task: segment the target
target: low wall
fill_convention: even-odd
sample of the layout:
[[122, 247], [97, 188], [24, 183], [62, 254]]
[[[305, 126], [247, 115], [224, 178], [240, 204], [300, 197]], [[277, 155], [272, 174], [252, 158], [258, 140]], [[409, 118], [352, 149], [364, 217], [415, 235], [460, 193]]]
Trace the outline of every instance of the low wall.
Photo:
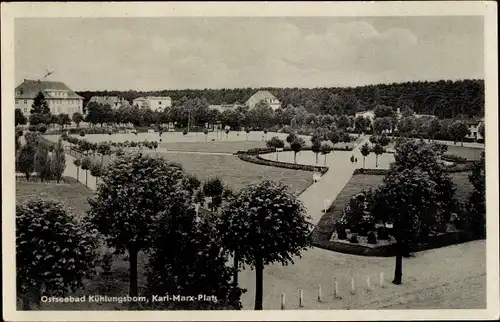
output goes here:
[[[341, 253], [365, 256], [378, 257], [391, 257], [396, 255], [396, 251], [395, 244], [381, 246], [371, 245], [370, 247], [354, 243], [349, 243], [326, 240], [321, 240], [320, 236], [316, 231], [312, 231], [312, 237], [313, 245], [316, 247]], [[428, 242], [420, 244], [410, 249], [411, 252], [415, 252], [432, 249], [443, 247], [475, 240], [469, 234], [463, 231], [455, 231], [431, 237]]]

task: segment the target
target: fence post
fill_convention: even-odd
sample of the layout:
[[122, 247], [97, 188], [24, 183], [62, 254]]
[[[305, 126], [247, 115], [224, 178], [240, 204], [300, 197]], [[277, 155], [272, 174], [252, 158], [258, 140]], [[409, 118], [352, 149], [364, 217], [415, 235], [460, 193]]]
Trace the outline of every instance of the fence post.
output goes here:
[[354, 294], [355, 294], [355, 283], [354, 278], [351, 278], [351, 293]]
[[281, 295], [281, 310], [285, 310], [285, 295], [283, 292]]
[[321, 285], [318, 285], [318, 299], [317, 297], [318, 302], [321, 302], [322, 300], [322, 292]]
[[299, 289], [299, 307], [303, 307], [303, 290], [301, 289]]

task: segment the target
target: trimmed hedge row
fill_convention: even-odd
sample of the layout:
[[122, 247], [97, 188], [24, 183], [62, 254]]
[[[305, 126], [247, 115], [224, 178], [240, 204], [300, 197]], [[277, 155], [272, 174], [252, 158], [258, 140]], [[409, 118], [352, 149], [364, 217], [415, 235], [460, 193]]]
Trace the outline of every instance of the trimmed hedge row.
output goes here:
[[[264, 148], [254, 148], [244, 151], [240, 150], [235, 153], [237, 155], [243, 154], [250, 155], [256, 155], [272, 153], [276, 152], [274, 147], [272, 148], [266, 147]], [[346, 145], [344, 148], [336, 147], [332, 150], [339, 151], [351, 151], [354, 149], [354, 145], [352, 146]], [[309, 151], [313, 149], [309, 146], [305, 147], [303, 147], [301, 151]], [[293, 151], [289, 148], [291, 147], [287, 146], [283, 148], [283, 152]]]
[[[381, 257], [391, 257], [396, 255], [396, 244], [392, 244], [376, 247], [367, 247], [362, 245], [350, 243], [332, 241], [318, 238], [318, 236], [313, 230], [312, 237], [314, 246], [333, 251], [342, 253], [366, 256]], [[451, 232], [431, 237], [428, 242], [420, 244], [410, 249], [410, 252], [415, 252], [432, 249], [458, 244], [475, 240], [475, 238], [471, 237], [467, 232], [461, 231], [457, 231], [455, 232]]]
[[389, 170], [387, 169], [370, 169], [358, 168], [354, 170], [353, 175], [365, 174], [366, 175], [384, 175], [388, 174]]
[[472, 160], [468, 160], [467, 158], [451, 154], [445, 154], [442, 156], [442, 160], [450, 162], [459, 163], [472, 163], [476, 161]]
[[241, 160], [261, 165], [271, 166], [289, 169], [316, 172], [320, 172], [322, 175], [328, 171], [328, 167], [298, 164], [294, 164], [283, 162], [275, 161], [264, 159], [257, 155], [241, 154], [236, 154]]

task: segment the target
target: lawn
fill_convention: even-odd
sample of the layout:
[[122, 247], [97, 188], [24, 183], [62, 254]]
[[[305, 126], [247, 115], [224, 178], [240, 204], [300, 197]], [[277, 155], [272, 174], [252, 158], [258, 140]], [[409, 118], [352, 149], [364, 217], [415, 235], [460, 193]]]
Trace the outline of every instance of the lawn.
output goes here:
[[265, 141], [243, 141], [239, 142], [233, 141], [209, 141], [205, 142], [178, 142], [160, 143], [158, 147], [173, 151], [188, 151], [220, 153], [235, 153], [239, 151], [244, 151], [255, 148], [261, 148], [266, 147]]
[[[365, 189], [375, 188], [382, 183], [384, 176], [378, 175], [357, 174], [352, 176], [352, 178], [338, 195], [333, 203], [317, 224], [316, 231], [319, 239], [329, 239], [333, 231], [333, 224], [342, 217], [342, 212], [348, 204], [351, 197]], [[466, 201], [473, 188], [468, 179], [468, 172], [459, 172], [450, 174], [457, 188], [456, 195], [458, 199]]]
[[468, 160], [479, 160], [484, 149], [468, 147], [462, 147], [458, 145], [448, 145], [448, 149], [446, 153], [444, 154], [449, 155], [453, 155], [462, 157], [467, 159]]

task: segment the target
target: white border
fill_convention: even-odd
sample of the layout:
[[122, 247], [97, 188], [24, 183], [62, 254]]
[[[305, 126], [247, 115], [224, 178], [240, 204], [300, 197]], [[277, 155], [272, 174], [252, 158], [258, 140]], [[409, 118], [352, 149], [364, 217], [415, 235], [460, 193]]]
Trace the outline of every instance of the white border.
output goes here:
[[[219, 3], [215, 2], [165, 3], [34, 3], [1, 3], [1, 68], [2, 100], [2, 190], [3, 268], [4, 320], [11, 321], [83, 321], [125, 320], [148, 321], [193, 320], [292, 320], [296, 321], [315, 320], [430, 320], [499, 319], [499, 244], [498, 229], [499, 225], [498, 182], [498, 121], [497, 29], [496, 2], [463, 1], [413, 2], [310, 2], [276, 3], [257, 2]], [[15, 236], [14, 232], [15, 194], [13, 145], [14, 141], [14, 109], [7, 108], [13, 105], [14, 79], [13, 30], [15, 17], [155, 17], [178, 16], [382, 16], [428, 16], [433, 15], [484, 15], [485, 27], [485, 45], [486, 127], [488, 147], [486, 151], [487, 165], [487, 206], [488, 210], [487, 241], [487, 310], [361, 310], [345, 311], [341, 310], [325, 311], [314, 310], [286, 311], [188, 311], [148, 311], [130, 312], [118, 311], [108, 312], [86, 311], [35, 311], [29, 312], [15, 311]]]

